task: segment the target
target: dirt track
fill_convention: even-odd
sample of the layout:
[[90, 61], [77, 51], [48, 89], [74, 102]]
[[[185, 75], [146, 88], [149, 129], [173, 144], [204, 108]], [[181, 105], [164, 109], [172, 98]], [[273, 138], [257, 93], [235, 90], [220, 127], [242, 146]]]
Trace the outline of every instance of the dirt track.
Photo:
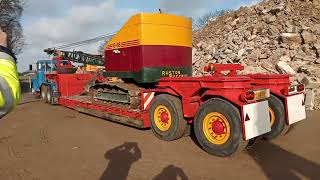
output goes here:
[[186, 137], [174, 142], [164, 142], [155, 138], [150, 130], [139, 130], [78, 113], [72, 110], [59, 106], [50, 106], [36, 100], [25, 92], [19, 105], [15, 111], [0, 121], [0, 180], [34, 179], [49, 180], [80, 180], [109, 179], [113, 180], [130, 179], [154, 179], [158, 180], [185, 179], [288, 179], [320, 179], [320, 130], [320, 111], [308, 112], [308, 120], [302, 123], [288, 135], [271, 142], [262, 142], [256, 145], [252, 150], [241, 153], [235, 157], [229, 158], [220, 158], [209, 155], [199, 148], [192, 138]]

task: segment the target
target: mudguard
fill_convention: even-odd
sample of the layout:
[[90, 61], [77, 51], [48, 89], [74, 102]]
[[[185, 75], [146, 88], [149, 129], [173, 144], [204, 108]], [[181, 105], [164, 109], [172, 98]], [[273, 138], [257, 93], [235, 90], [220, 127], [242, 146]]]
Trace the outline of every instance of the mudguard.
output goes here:
[[268, 101], [264, 101], [255, 103], [249, 104], [247, 104], [242, 106], [242, 120], [243, 132], [243, 136], [245, 140], [248, 140], [253, 138], [264, 134], [270, 131], [271, 131], [271, 126], [270, 122], [269, 109]]
[[303, 120], [306, 119], [306, 113], [305, 102], [304, 104], [305, 99], [304, 94], [299, 94], [287, 97], [286, 98], [287, 124], [290, 125]]

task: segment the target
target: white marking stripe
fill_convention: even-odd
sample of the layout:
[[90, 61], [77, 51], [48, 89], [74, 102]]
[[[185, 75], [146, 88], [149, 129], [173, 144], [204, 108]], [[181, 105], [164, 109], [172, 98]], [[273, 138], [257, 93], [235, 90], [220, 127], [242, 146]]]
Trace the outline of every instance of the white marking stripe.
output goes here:
[[8, 113], [10, 109], [14, 106], [14, 97], [12, 93], [12, 91], [7, 81], [2, 77], [0, 77], [0, 91], [4, 100], [4, 105], [2, 108], [0, 105], [0, 118], [1, 118]]
[[155, 92], [154, 94], [154, 92], [150, 93], [144, 93], [144, 95], [143, 95], [145, 99], [147, 96], [150, 96], [146, 99], [143, 100], [145, 100], [144, 103], [144, 111], [146, 109], [154, 97]]

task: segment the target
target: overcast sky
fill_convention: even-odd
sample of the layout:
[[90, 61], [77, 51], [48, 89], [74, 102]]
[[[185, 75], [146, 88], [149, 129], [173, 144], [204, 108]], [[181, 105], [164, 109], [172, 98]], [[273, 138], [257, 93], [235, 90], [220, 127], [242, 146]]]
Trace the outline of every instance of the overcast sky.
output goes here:
[[[23, 53], [18, 56], [18, 68], [20, 72], [27, 70], [30, 63], [33, 63], [40, 59], [45, 59], [49, 57], [42, 50], [46, 48], [73, 42], [84, 40], [117, 31], [126, 21], [128, 18], [138, 12], [158, 12], [159, 7], [166, 12], [196, 18], [209, 11], [215, 10], [237, 8], [243, 5], [251, 5], [257, 2], [257, 0], [169, 0], [89, 0], [28, 0], [22, 19], [22, 23], [26, 40], [26, 45]], [[91, 53], [96, 53], [100, 43], [96, 43], [76, 49]]]

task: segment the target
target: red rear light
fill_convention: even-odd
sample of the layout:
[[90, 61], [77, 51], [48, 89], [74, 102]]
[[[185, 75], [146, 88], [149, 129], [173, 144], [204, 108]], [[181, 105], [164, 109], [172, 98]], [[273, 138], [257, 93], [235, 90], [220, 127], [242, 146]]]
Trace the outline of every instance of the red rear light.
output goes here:
[[284, 95], [289, 96], [287, 95], [292, 95], [303, 92], [305, 90], [305, 86], [302, 84], [298, 84], [300, 85], [296, 85], [290, 86], [282, 91]]
[[254, 100], [255, 98], [255, 93], [252, 91], [248, 91], [247, 93], [246, 91], [245, 99], [248, 100]]
[[213, 63], [209, 63], [208, 65], [204, 67], [204, 71], [206, 72], [210, 72], [215, 70], [214, 65]]
[[256, 101], [264, 100], [270, 97], [270, 90], [268, 89], [259, 89], [257, 90], [250, 90], [246, 92], [242, 95], [242, 98], [245, 102]]
[[300, 92], [305, 90], [305, 86], [302, 84], [298, 85], [297, 88], [298, 92]]
[[205, 66], [204, 69], [205, 72], [209, 72], [209, 67], [207, 66]]

